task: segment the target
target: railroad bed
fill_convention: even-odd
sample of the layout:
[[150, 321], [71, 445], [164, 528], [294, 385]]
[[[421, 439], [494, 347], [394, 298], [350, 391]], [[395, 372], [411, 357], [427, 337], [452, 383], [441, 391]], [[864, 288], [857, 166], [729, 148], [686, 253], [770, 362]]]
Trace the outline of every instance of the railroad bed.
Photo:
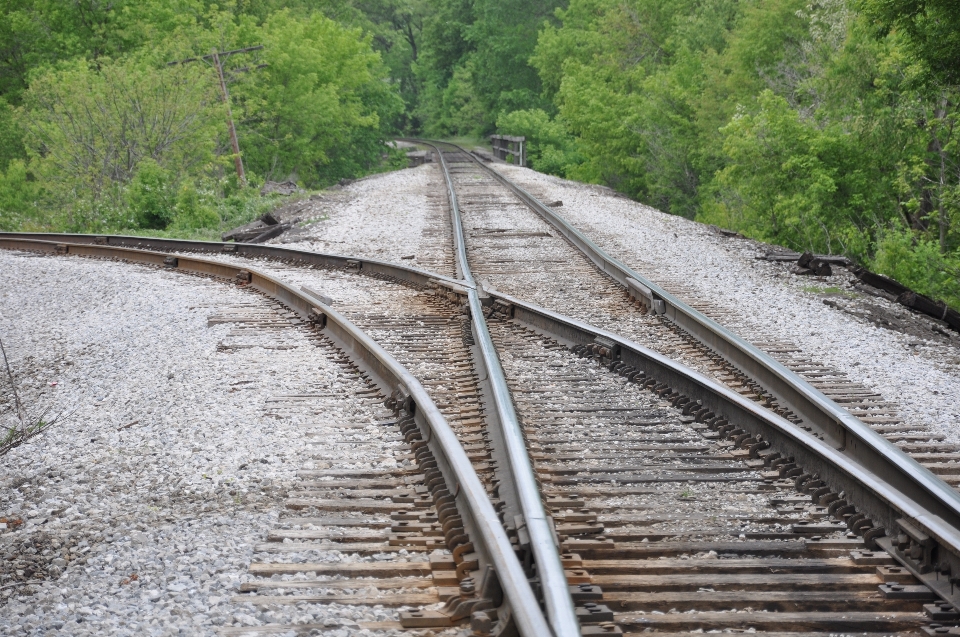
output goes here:
[[834, 264], [832, 277], [800, 277], [791, 273], [796, 263], [769, 261], [759, 257], [782, 249], [740, 237], [724, 235], [715, 228], [670, 215], [612, 195], [602, 189], [566, 181], [507, 164], [496, 164], [495, 169], [544, 202], [563, 202], [555, 210], [606, 251], [730, 329], [778, 357], [777, 346], [802, 350], [808, 358], [870, 388], [896, 403], [908, 424], [927, 423], [956, 443], [952, 405], [960, 402], [958, 333], [881, 296], [886, 294], [862, 283], [842, 266]]
[[804, 493], [798, 493], [792, 480], [772, 479], [761, 461], [753, 459], [663, 400], [588, 359], [580, 359], [558, 343], [506, 320], [492, 325], [547, 504], [556, 522], [562, 550], [581, 556], [579, 580], [604, 590], [597, 602], [608, 606], [623, 632], [673, 632], [756, 629], [761, 632], [856, 633], [910, 633], [925, 623], [920, 603], [889, 598], [878, 591], [896, 562], [868, 551], [861, 539]]
[[[518, 562], [502, 563], [510, 549], [488, 496], [469, 463], [473, 460], [492, 491], [487, 451], [460, 447], [454, 434], [416, 380], [367, 338], [332, 310], [303, 319], [291, 310], [302, 306], [259, 305], [255, 302], [226, 306], [208, 317], [211, 325], [227, 324], [233, 327], [217, 348], [221, 353], [263, 348], [285, 350], [297, 347], [286, 341], [250, 342], [250, 335], [294, 330], [302, 332], [332, 359], [337, 389], [309, 384], [296, 393], [277, 393], [267, 400], [268, 417], [297, 422], [320, 420], [320, 426], [302, 428], [311, 461], [296, 475], [302, 480], [289, 484], [283, 506], [294, 513], [281, 516], [271, 531], [253, 549], [253, 562], [233, 602], [239, 606], [232, 627], [221, 630], [221, 634], [300, 633], [339, 627], [418, 634], [418, 626], [436, 632], [484, 600], [495, 622], [498, 616], [487, 600], [506, 594], [517, 608], [513, 618], [500, 616], [503, 626], [519, 626], [525, 634], [542, 634], [547, 629], [542, 619], [521, 609], [536, 607], [530, 585], [509, 572], [523, 573]], [[194, 261], [192, 270], [181, 256], [173, 266], [200, 275], [215, 273], [230, 280], [255, 281], [250, 290], [279, 299], [278, 290], [241, 267], [229, 269], [213, 261]], [[164, 254], [122, 251], [86, 249], [87, 256], [171, 264]], [[331, 399], [337, 396], [355, 404], [364, 418], [352, 419], [340, 408], [336, 421], [326, 421]], [[478, 408], [472, 416], [458, 406], [458, 436], [469, 439], [469, 428], [481, 433]], [[459, 306], [439, 298], [432, 305], [426, 297], [428, 311], [460, 316]], [[417, 323], [436, 322], [437, 316], [416, 315]], [[313, 615], [324, 615], [319, 624], [308, 621]], [[466, 342], [455, 319], [458, 341]], [[83, 246], [74, 246], [73, 253], [84, 253]], [[448, 614], [436, 612], [442, 603]], [[486, 574], [495, 567], [495, 578]]]
[[[172, 629], [208, 634], [215, 626], [304, 622], [306, 626], [358, 626], [376, 630], [398, 629], [399, 609], [435, 605], [439, 600], [430, 562], [445, 564], [446, 547], [390, 545], [391, 526], [404, 518], [437, 515], [432, 505], [368, 503], [342, 476], [352, 473], [375, 476], [396, 494], [398, 481], [412, 493], [419, 473], [399, 432], [396, 417], [348, 359], [277, 304], [254, 292], [142, 266], [71, 259], [37, 258], [4, 252], [0, 257], [18, 295], [19, 316], [6, 315], [6, 352], [41, 352], [40, 360], [13, 369], [42, 377], [45, 389], [27, 390], [21, 397], [77, 408], [74, 418], [5, 457], [6, 475], [20, 482], [3, 489], [3, 516], [24, 521], [19, 531], [3, 535], [7, 549], [20, 549], [15, 559], [40, 558], [33, 572], [4, 571], [6, 596], [1, 633], [44, 634], [56, 627], [70, 634], [164, 634]], [[231, 597], [258, 584], [329, 595], [323, 602], [262, 606], [254, 598], [232, 603]], [[299, 553], [284, 551], [283, 533], [307, 533], [321, 523], [329, 541]], [[311, 493], [327, 492], [310, 517], [293, 509], [294, 500]], [[344, 544], [360, 528], [366, 535], [364, 545]], [[326, 491], [325, 472], [339, 476], [336, 488]], [[23, 589], [10, 587], [11, 579], [38, 582]], [[266, 581], [259, 569], [284, 573]], [[15, 337], [40, 339], [31, 348]], [[331, 576], [351, 572], [353, 579]]]
[[[860, 539], [846, 538], [846, 528], [792, 489], [792, 481], [775, 482], [741, 460], [668, 403], [513, 321], [493, 320], [492, 326], [549, 510], [556, 522], [568, 578], [583, 609], [594, 608], [598, 624], [610, 623], [627, 632], [758, 628], [763, 631], [908, 632], [924, 623], [919, 600], [888, 599], [877, 591], [885, 581], [910, 582], [889, 557], [868, 552]], [[394, 608], [429, 607], [459, 594], [456, 565], [446, 549], [430, 502], [417, 494], [416, 458], [402, 440], [395, 412], [377, 406], [384, 398], [346, 356], [325, 340], [321, 333], [309, 336], [341, 369], [337, 383], [354, 383], [353, 396], [373, 417], [303, 429], [308, 440], [322, 436], [324, 451], [312, 452], [313, 462], [330, 467], [301, 470], [284, 503], [289, 510], [254, 550], [250, 572], [233, 601], [248, 609], [321, 606], [355, 618], [364, 605], [389, 609], [374, 612], [380, 621], [341, 620], [343, 625], [378, 630], [401, 628]], [[301, 281], [340, 295], [346, 312], [421, 376], [435, 401], [452, 421], [480, 473], [492, 478], [481, 416], [484, 410], [468, 350], [472, 337], [458, 306], [445, 295], [338, 271], [300, 273]], [[241, 351], [252, 346], [243, 339], [257, 332], [297, 329], [298, 319], [276, 305], [240, 304], [215, 311], [207, 320], [233, 326], [218, 349]], [[308, 421], [329, 393], [305, 391], [274, 395], [267, 404], [272, 417]], [[283, 615], [273, 614], [269, 626], [227, 628], [222, 635], [273, 633]], [[390, 317], [376, 312], [392, 296], [404, 310]], [[307, 622], [294, 628], [304, 633], [323, 624]]]
[[[291, 510], [267, 535], [234, 602], [248, 608], [371, 608], [377, 619], [349, 629], [441, 631], [472, 616], [469, 634], [611, 634], [626, 632], [750, 631], [772, 634], [901, 634], [939, 632], [955, 618], [951, 573], [960, 569], [960, 543], [953, 540], [957, 495], [930, 474], [897, 465], [899, 457], [855, 427], [840, 449], [809, 404], [780, 401], [781, 386], [767, 387], [684, 324], [671, 295], [631, 284], [626, 292], [550, 227], [490, 181], [478, 164], [459, 151], [448, 154], [454, 251], [433, 261], [443, 274], [356, 258], [289, 252], [271, 248], [108, 237], [97, 247], [0, 237], [3, 247], [137, 260], [237, 281], [282, 303], [270, 309], [332, 354], [347, 380], [363, 385], [352, 397], [377, 417], [316, 430], [326, 447], [347, 444], [361, 465], [304, 468], [284, 505]], [[226, 628], [224, 634], [305, 633], [323, 626], [272, 609], [249, 625]], [[833, 397], [875, 418], [895, 418], [890, 407], [837, 380]], [[310, 414], [319, 392], [278, 394], [272, 412], [280, 419]], [[273, 316], [244, 310], [212, 318], [253, 330], [273, 328]], [[374, 578], [372, 565], [361, 573], [314, 558], [330, 552], [386, 565]], [[872, 428], [908, 445], [931, 436], [879, 419]], [[935, 469], [955, 452], [947, 450], [919, 458]], [[801, 361], [813, 377], [830, 379], [831, 371]], [[136, 252], [110, 246], [127, 244], [177, 252]], [[781, 355], [792, 353], [790, 343], [767, 343]], [[387, 469], [370, 470], [388, 448]], [[523, 596], [541, 595], [542, 611]]]
[[[730, 443], [718, 443], [707, 429], [694, 430], [689, 418], [656, 397], [513, 322], [496, 321], [492, 327], [550, 512], [555, 519], [570, 583], [598, 585], [577, 593], [579, 602], [605, 604], [613, 613], [609, 619], [624, 631], [762, 628], [767, 631], [814, 631], [909, 632], [923, 624], [921, 603], [907, 603], [878, 593], [881, 583], [914, 581], [900, 572], [887, 573], [894, 559], [872, 553], [844, 525], [794, 489], [793, 480], [778, 483], [761, 475], [762, 461], [752, 467], [735, 458]], [[484, 481], [492, 480], [490, 437], [483, 432], [484, 403], [470, 355], [472, 332], [458, 305], [428, 289], [409, 288], [337, 270], [316, 272], [282, 263], [257, 262], [274, 276], [336, 297], [336, 306], [416, 374], [458, 433]], [[702, 611], [695, 616], [669, 614], [669, 610]], [[751, 615], [718, 611], [751, 608]], [[242, 265], [243, 259], [220, 256], [222, 260]], [[848, 556], [856, 549], [865, 555], [855, 560]], [[698, 575], [676, 580], [683, 571]], [[289, 550], [310, 546], [298, 541]], [[704, 586], [704, 576], [717, 586]]]
[[[809, 427], [798, 414], [779, 405], [777, 398], [765, 385], [727, 361], [716, 361], [711, 350], [660, 315], [649, 313], [620, 284], [596, 268], [588, 258], [477, 163], [461, 152], [452, 152], [448, 160], [463, 217], [467, 250], [477, 279], [489, 282], [489, 287], [620, 334], [647, 345], [710, 376], [802, 426]], [[755, 343], [886, 439], [895, 444], [951, 485], [960, 485], [960, 463], [960, 445], [944, 442], [945, 435], [932, 432], [923, 424], [903, 422], [895, 403], [886, 399], [877, 392], [850, 380], [842, 373], [807, 356], [795, 344], [767, 338], [758, 338]], [[738, 314], [698, 301], [694, 290], [675, 279], [668, 279], [666, 287], [699, 311], [725, 325], [737, 324]]]

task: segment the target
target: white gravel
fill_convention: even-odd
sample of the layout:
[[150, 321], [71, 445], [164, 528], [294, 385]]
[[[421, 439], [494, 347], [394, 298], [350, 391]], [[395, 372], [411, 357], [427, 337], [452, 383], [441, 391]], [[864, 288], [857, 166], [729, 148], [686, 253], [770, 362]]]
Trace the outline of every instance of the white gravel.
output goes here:
[[[276, 525], [284, 494], [300, 468], [326, 465], [315, 456], [361, 466], [397, 466], [391, 457], [339, 457], [327, 443], [357, 433], [356, 429], [339, 430], [338, 423], [374, 423], [383, 410], [360, 406], [351, 394], [362, 386], [296, 329], [246, 329], [235, 324], [207, 324], [210, 315], [253, 311], [275, 315], [263, 297], [212, 281], [133, 265], [68, 257], [44, 257], [0, 251], [0, 330], [23, 401], [29, 406], [69, 412], [67, 421], [5, 455], [0, 473], [0, 517], [25, 522], [0, 531], [0, 552], [32, 551], [24, 542], [41, 541], [41, 566], [51, 576], [40, 584], [0, 589], [0, 633], [26, 635], [213, 635], [217, 626], [248, 626], [280, 622], [346, 624], [395, 618], [394, 609], [365, 614], [356, 608], [303, 604], [276, 611], [230, 601], [255, 556], [254, 549]], [[8, 383], [0, 405], [0, 422], [8, 426], [14, 416]], [[316, 394], [301, 406], [276, 404], [278, 394]], [[320, 560], [358, 559], [329, 551]]]
[[[759, 340], [773, 337], [799, 345], [807, 356], [845, 373], [849, 378], [879, 391], [884, 397], [898, 404], [906, 422], [928, 425], [954, 442], [960, 442], [960, 340], [955, 333], [946, 339], [932, 331], [927, 339], [882, 328], [823, 303], [824, 297], [812, 288], [842, 287], [845, 295], [864, 297], [847, 289], [851, 276], [842, 268], [834, 268], [835, 276], [822, 280], [788, 274], [789, 267], [754, 259], [770, 247], [755, 241], [718, 236], [709, 226], [664, 213], [596, 187], [547, 176], [528, 169], [499, 164], [495, 168], [542, 200], [564, 202], [556, 211], [610, 253], [654, 281], [691, 289], [693, 299], [734, 313], [738, 320], [731, 326], [746, 339]], [[867, 297], [859, 302], [873, 304], [918, 324], [918, 331], [929, 330], [930, 320], [912, 316], [888, 301]]]
[[313, 220], [303, 231], [288, 237], [282, 236], [270, 242], [282, 244], [286, 247], [336, 254], [354, 255], [411, 265], [453, 277], [452, 240], [447, 215], [444, 209], [445, 193], [434, 186], [440, 177], [439, 169], [434, 164], [425, 164], [418, 167], [372, 176], [346, 186], [333, 197], [321, 198], [308, 213]]
[[[838, 266], [833, 277], [820, 279], [790, 275], [789, 266], [754, 259], [771, 247], [758, 242], [718, 235], [709, 226], [667, 214], [617, 196], [607, 189], [559, 179], [522, 168], [497, 163], [496, 168], [545, 201], [563, 201], [557, 211], [613, 255], [651, 279], [679, 293], [685, 300], [707, 303], [725, 317], [721, 321], [751, 341], [780, 340], [798, 345], [808, 357], [843, 372], [852, 380], [874, 389], [899, 406], [905, 422], [926, 426], [960, 444], [960, 336], [953, 332], [948, 338], [930, 331], [932, 322], [887, 301], [864, 295], [851, 289], [851, 275]], [[347, 204], [326, 206], [327, 220], [309, 228], [313, 241], [289, 244], [294, 247], [403, 262], [399, 258], [416, 252], [418, 267], [451, 263], [439, 254], [446, 244], [438, 239], [450, 223], [441, 211], [443, 183], [437, 166], [429, 164], [356, 182], [345, 189], [352, 195]], [[878, 312], [909, 327], [908, 333], [881, 328], [865, 316]], [[831, 288], [840, 288], [840, 294], [829, 294]], [[440, 228], [431, 233], [430, 223]]]

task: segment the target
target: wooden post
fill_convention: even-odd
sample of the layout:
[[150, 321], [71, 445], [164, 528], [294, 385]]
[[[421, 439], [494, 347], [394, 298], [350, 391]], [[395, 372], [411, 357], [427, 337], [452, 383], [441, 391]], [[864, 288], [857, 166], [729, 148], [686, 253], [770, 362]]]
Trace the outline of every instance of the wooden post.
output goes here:
[[212, 53], [213, 62], [218, 74], [222, 98], [226, 106], [228, 130], [232, 148], [234, 154], [236, 170], [241, 187], [246, 186], [246, 179], [232, 115], [228, 90], [224, 78], [218, 52], [215, 49]]

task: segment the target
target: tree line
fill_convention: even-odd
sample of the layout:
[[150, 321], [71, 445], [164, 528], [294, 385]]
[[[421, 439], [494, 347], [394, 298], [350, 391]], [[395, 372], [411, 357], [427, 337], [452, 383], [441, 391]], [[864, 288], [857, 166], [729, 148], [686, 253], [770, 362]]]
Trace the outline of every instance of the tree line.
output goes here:
[[927, 294], [960, 306], [960, 150], [955, 129], [960, 101], [960, 11], [951, 0], [226, 0], [0, 0], [5, 12], [0, 25], [0, 227], [99, 231], [124, 228], [188, 232], [246, 218], [267, 204], [237, 183], [216, 74], [208, 62], [169, 63], [258, 44], [264, 48], [222, 60], [242, 156], [252, 181], [293, 179], [309, 189], [401, 164], [384, 142], [397, 133], [476, 138], [497, 132], [528, 137], [530, 164], [544, 172], [611, 187], [669, 213], [714, 224], [801, 251], [844, 254]]
[[949, 0], [606, 0], [534, 1], [434, 0], [435, 13], [425, 23], [417, 70], [424, 83], [417, 109], [426, 131], [438, 135], [482, 135], [494, 132], [528, 137], [530, 162], [537, 170], [583, 181], [605, 184], [666, 212], [714, 224], [797, 250], [846, 255], [923, 292], [960, 306], [960, 154], [956, 126], [960, 94], [960, 7]]
[[[395, 126], [405, 109], [400, 94], [358, 11], [348, 5], [319, 7], [308, 1], [240, 0], [219, 4], [201, 0], [2, 0], [4, 20], [0, 20], [0, 228], [95, 232], [127, 230], [217, 234], [221, 226], [245, 222], [274, 203], [259, 198], [256, 187], [265, 180], [293, 180], [308, 188], [322, 187], [397, 163], [384, 142], [396, 133]], [[242, 184], [233, 168], [235, 156], [227, 135], [228, 104], [224, 100], [211, 53], [262, 47], [220, 59], [249, 185]]]

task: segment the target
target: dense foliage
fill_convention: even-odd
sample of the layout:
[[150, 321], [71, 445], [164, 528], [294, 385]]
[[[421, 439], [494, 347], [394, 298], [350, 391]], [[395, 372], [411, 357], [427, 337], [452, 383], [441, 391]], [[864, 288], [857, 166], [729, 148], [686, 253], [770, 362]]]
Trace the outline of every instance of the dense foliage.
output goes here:
[[844, 254], [960, 307], [960, 141], [955, 134], [960, 98], [960, 5], [949, 0], [400, 0], [114, 0], [0, 0], [0, 228], [132, 229], [183, 232], [236, 222], [269, 205], [237, 183], [225, 126], [226, 112], [210, 62], [167, 63], [261, 43], [263, 50], [223, 59], [241, 151], [252, 181], [293, 178], [310, 188], [386, 167], [384, 141], [393, 133], [478, 137], [495, 132], [527, 136], [532, 167], [569, 178], [605, 184], [667, 212], [713, 223], [799, 250]]
[[[373, 44], [373, 36], [361, 11], [349, 5], [261, 0], [219, 6], [202, 0], [1, 0], [0, 33], [0, 229], [124, 230], [189, 232], [241, 223], [271, 204], [260, 200], [255, 186], [264, 180], [292, 179], [310, 189], [384, 168], [385, 143], [405, 114], [401, 93]], [[247, 177], [253, 187], [242, 187], [234, 171], [234, 157], [227, 134], [227, 109], [209, 52], [239, 49], [261, 44], [263, 49], [221, 58]]]
[[556, 14], [559, 24], [543, 23], [530, 64], [537, 69], [548, 105], [495, 113], [499, 131], [532, 139], [529, 155], [535, 168], [572, 178], [607, 184], [667, 212], [716, 224], [796, 249], [846, 254], [927, 293], [960, 306], [960, 153], [955, 132], [960, 98], [960, 8], [947, 1], [829, 0], [573, 0]]

